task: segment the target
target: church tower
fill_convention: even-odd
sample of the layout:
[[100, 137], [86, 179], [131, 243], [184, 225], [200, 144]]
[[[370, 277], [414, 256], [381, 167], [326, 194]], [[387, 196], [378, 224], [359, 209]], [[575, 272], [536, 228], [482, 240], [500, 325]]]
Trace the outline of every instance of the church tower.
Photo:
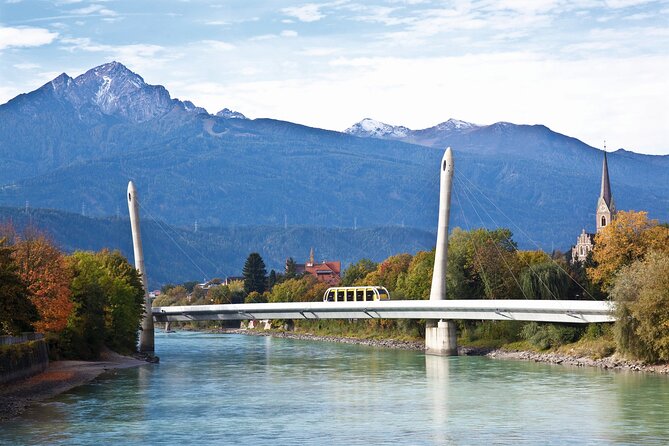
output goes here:
[[[604, 156], [602, 168], [601, 189], [596, 211], [596, 232], [599, 233], [604, 227], [608, 226], [615, 217], [615, 206], [610, 185], [606, 152], [606, 145], [604, 145]], [[576, 245], [572, 246], [572, 263], [585, 261], [588, 255], [594, 247], [595, 234], [587, 233], [584, 228], [577, 239]]]
[[602, 168], [601, 190], [597, 205], [596, 218], [596, 232], [599, 233], [602, 229], [610, 224], [615, 215], [615, 206], [611, 190], [609, 179], [608, 167], [606, 153], [606, 147], [604, 147], [604, 158]]

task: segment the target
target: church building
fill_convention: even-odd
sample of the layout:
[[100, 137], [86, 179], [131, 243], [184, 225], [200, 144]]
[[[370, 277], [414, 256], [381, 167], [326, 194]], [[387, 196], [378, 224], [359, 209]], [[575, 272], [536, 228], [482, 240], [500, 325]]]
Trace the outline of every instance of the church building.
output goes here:
[[[615, 217], [616, 211], [610, 185], [606, 152], [605, 147], [602, 169], [601, 189], [596, 211], [596, 233], [599, 233], [604, 227], [608, 226]], [[594, 238], [596, 234], [588, 233], [583, 229], [577, 240], [576, 245], [572, 247], [572, 263], [578, 262], [584, 262], [594, 246]]]

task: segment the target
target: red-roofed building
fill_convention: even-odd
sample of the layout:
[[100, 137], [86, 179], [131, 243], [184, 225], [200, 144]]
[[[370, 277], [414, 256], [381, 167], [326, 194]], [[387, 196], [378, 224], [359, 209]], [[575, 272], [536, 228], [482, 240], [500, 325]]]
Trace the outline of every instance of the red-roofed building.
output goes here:
[[337, 286], [341, 281], [340, 273], [341, 273], [341, 261], [324, 261], [320, 263], [314, 263], [314, 252], [312, 247], [309, 260], [304, 264], [296, 264], [296, 273], [298, 274], [307, 273], [312, 275], [322, 282], [324, 282], [332, 286]]

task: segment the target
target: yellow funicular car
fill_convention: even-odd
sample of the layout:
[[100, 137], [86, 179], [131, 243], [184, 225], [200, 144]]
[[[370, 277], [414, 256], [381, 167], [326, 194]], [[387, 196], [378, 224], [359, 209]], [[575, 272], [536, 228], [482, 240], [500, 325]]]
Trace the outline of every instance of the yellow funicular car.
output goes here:
[[326, 302], [344, 302], [367, 301], [389, 300], [390, 296], [388, 291], [385, 287], [377, 286], [354, 286], [352, 287], [332, 287], [327, 289], [324, 294], [323, 301]]

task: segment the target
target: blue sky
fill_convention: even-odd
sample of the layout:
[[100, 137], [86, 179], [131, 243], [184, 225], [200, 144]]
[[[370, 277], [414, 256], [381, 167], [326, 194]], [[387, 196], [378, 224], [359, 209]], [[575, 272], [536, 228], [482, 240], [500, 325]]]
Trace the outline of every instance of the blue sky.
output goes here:
[[117, 60], [144, 77], [148, 83], [164, 85], [174, 97], [189, 100], [213, 113], [227, 106], [252, 118], [271, 117], [339, 131], [366, 117], [417, 130], [454, 118], [481, 124], [506, 121], [522, 124], [542, 124], [601, 148], [605, 139], [610, 150], [621, 147], [644, 153], [669, 154], [669, 1], [620, 0], [392, 1], [385, 2], [336, 0], [322, 3], [261, 1], [104, 1], [64, 0], [54, 1], [0, 0], [0, 103], [36, 88], [64, 71], [73, 77], [107, 61]]

